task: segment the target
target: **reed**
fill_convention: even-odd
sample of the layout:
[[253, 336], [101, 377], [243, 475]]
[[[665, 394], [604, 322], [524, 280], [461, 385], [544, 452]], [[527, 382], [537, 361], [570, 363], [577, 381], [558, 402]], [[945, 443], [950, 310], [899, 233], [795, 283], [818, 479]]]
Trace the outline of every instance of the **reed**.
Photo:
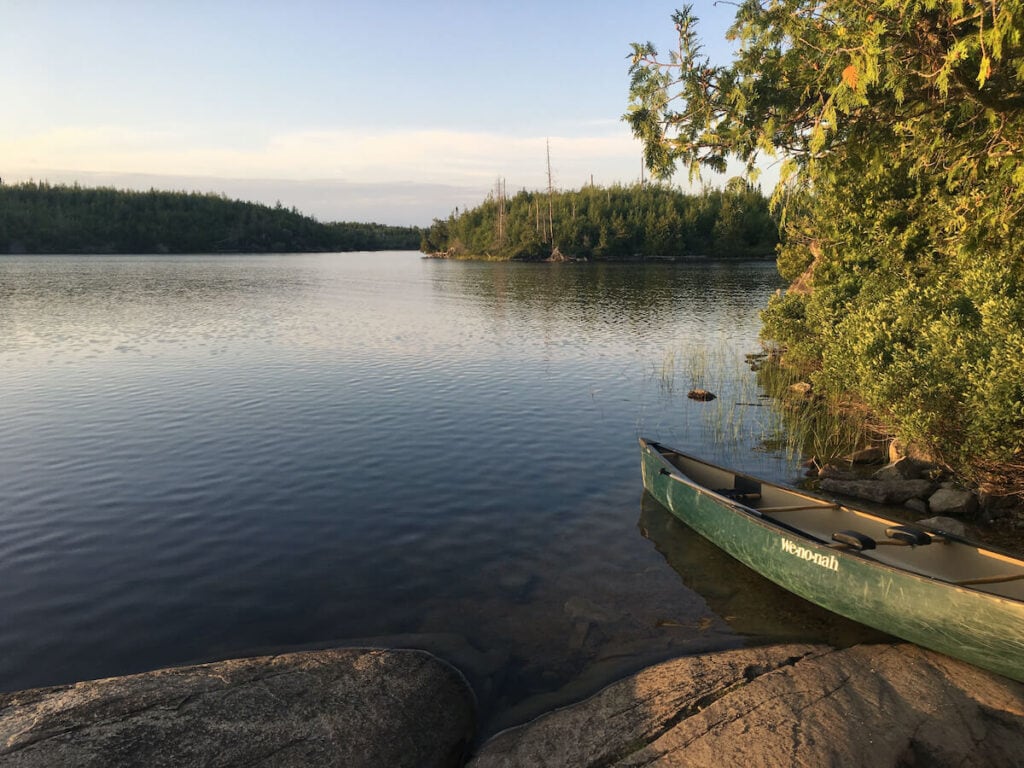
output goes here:
[[666, 353], [659, 373], [662, 393], [674, 398], [677, 392], [703, 388], [716, 394], [716, 400], [698, 405], [683, 400], [684, 427], [691, 428], [690, 415], [699, 407], [698, 428], [703, 439], [721, 447], [741, 448], [751, 446], [758, 450], [784, 454], [789, 461], [812, 459], [820, 465], [833, 462], [878, 439], [880, 429], [870, 419], [866, 410], [851, 402], [838, 402], [792, 389], [799, 377], [773, 354], [738, 356], [731, 348], [691, 344], [674, 348]]

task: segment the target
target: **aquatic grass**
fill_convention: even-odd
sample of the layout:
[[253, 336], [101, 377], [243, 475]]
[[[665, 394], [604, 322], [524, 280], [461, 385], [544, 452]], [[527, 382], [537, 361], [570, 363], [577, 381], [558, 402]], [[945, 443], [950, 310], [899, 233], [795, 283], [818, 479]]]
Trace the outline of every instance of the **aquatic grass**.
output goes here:
[[681, 398], [680, 413], [684, 430], [693, 428], [689, 417], [699, 414], [696, 426], [704, 440], [724, 449], [740, 450], [746, 447], [781, 455], [790, 462], [811, 458], [819, 465], [833, 462], [861, 447], [881, 439], [878, 426], [871, 422], [866, 411], [854, 403], [837, 402], [792, 388], [800, 380], [793, 371], [780, 364], [778, 356], [770, 352], [740, 356], [723, 346], [713, 348], [702, 344], [685, 344], [667, 351], [660, 370], [661, 390], [672, 399], [679, 390], [705, 389], [717, 395], [715, 400], [697, 405]]
[[776, 402], [787, 449], [794, 455], [812, 459], [820, 466], [848, 456], [857, 449], [873, 444], [887, 442], [889, 437], [882, 426], [872, 419], [868, 409], [856, 401], [825, 396], [817, 394], [800, 379], [798, 372], [782, 363], [776, 355], [767, 357], [757, 369], [758, 385]]
[[670, 396], [674, 393], [677, 379], [677, 365], [676, 352], [673, 348], [666, 352], [662, 361], [659, 378], [661, 391]]

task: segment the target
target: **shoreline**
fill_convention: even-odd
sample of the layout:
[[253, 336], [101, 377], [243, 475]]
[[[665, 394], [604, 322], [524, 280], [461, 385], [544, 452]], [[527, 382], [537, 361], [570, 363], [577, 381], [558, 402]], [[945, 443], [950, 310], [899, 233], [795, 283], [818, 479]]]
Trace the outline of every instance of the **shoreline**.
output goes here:
[[82, 765], [201, 765], [215, 759], [220, 765], [274, 765], [421, 766], [491, 768], [530, 765], [658, 765], [789, 764], [798, 753], [807, 764], [858, 766], [905, 763], [910, 754], [934, 764], [1006, 765], [1024, 749], [1024, 684], [904, 642], [859, 644], [842, 650], [826, 645], [780, 644], [676, 657], [623, 677], [591, 695], [475, 743], [479, 722], [476, 696], [460, 670], [422, 650], [332, 649], [228, 660], [0, 695], [0, 758], [22, 768]]

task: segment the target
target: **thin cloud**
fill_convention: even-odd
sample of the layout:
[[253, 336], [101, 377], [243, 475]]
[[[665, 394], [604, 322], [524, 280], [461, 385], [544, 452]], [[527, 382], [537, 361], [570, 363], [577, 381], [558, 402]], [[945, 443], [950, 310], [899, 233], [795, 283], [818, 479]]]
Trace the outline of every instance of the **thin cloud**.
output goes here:
[[348, 130], [305, 131], [278, 135], [254, 144], [250, 135], [234, 143], [229, 134], [202, 141], [175, 131], [139, 131], [102, 127], [67, 128], [26, 136], [0, 137], [0, 155], [13, 159], [21, 173], [48, 168], [105, 172], [219, 176], [238, 178], [285, 178], [296, 179], [335, 178], [368, 183], [407, 181], [467, 185], [476, 185], [501, 175], [517, 186], [534, 187], [546, 185], [546, 142], [550, 139], [552, 166], [562, 183], [575, 187], [593, 174], [601, 183], [630, 182], [639, 174], [639, 146], [624, 127], [580, 137], [526, 137], [474, 132], [417, 130], [377, 133]]

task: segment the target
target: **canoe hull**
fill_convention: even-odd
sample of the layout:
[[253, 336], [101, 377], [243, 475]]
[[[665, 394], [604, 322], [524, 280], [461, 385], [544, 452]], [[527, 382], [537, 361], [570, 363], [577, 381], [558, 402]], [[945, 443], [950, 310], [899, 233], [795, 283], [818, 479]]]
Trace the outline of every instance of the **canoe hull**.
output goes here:
[[645, 441], [641, 441], [643, 478], [646, 490], [676, 517], [743, 564], [791, 592], [833, 612], [930, 649], [953, 656], [1014, 679], [1024, 682], [1024, 603], [959, 586], [881, 564], [851, 552], [836, 549], [783, 528], [692, 483]]

